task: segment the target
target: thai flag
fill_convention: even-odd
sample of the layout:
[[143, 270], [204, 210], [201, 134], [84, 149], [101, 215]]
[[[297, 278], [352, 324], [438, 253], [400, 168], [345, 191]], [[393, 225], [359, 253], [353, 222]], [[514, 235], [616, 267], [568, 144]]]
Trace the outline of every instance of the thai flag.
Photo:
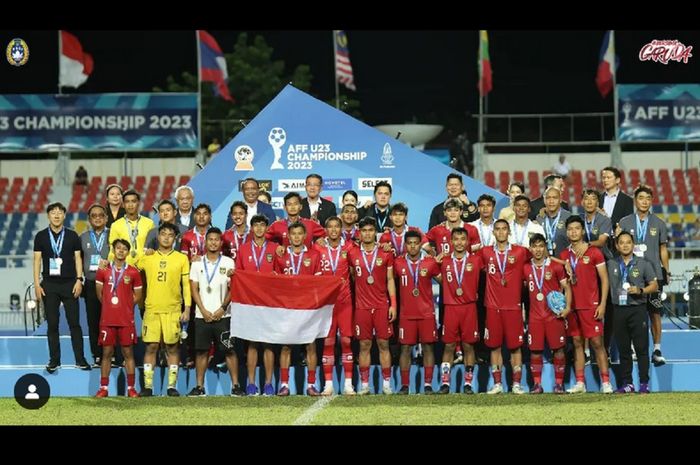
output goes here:
[[226, 62], [222, 52], [217, 42], [208, 32], [200, 30], [198, 33], [200, 52], [200, 74], [202, 82], [212, 82], [214, 93], [226, 100], [234, 102], [230, 94], [227, 83], [228, 77]]
[[247, 340], [277, 344], [304, 344], [327, 336], [331, 326], [333, 309], [342, 284], [341, 278], [334, 276], [294, 276], [267, 274], [237, 270], [232, 278], [231, 291], [231, 335]]
[[614, 43], [612, 36], [611, 31], [607, 31], [600, 51], [600, 60], [595, 81], [599, 91], [604, 99], [613, 87], [614, 77], [613, 77], [617, 67], [617, 61], [615, 56]]

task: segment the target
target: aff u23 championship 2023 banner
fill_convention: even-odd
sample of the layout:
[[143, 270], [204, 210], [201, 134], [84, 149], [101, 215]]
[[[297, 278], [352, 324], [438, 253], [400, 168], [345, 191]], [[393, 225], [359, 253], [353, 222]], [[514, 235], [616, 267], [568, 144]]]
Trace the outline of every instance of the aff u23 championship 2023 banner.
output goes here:
[[627, 85], [618, 85], [618, 106], [619, 140], [653, 140], [686, 141], [700, 139], [700, 84], [629, 84]]
[[108, 94], [21, 94], [0, 96], [0, 151], [66, 151], [97, 150], [138, 151], [142, 150], [161, 151], [196, 150], [198, 146], [197, 139], [197, 93], [112, 93]]

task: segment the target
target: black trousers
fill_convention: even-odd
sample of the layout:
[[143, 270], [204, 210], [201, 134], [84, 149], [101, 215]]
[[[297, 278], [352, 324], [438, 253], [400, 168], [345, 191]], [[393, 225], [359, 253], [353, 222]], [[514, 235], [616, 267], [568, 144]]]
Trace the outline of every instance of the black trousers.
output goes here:
[[649, 338], [648, 315], [645, 303], [641, 305], [627, 306], [614, 305], [614, 334], [620, 355], [620, 379], [617, 387], [632, 383], [632, 355], [631, 344], [633, 344], [637, 357], [640, 383], [649, 383]]
[[76, 365], [85, 362], [83, 347], [83, 337], [82, 330], [79, 323], [79, 312], [78, 299], [73, 297], [72, 290], [76, 281], [72, 279], [63, 280], [65, 279], [55, 280], [46, 279], [41, 283], [45, 294], [43, 299], [48, 327], [47, 336], [49, 348], [50, 362], [56, 363], [60, 363], [61, 358], [59, 336], [59, 310], [61, 302], [63, 303], [67, 320], [70, 330], [72, 347], [75, 357]]
[[85, 301], [86, 306], [88, 329], [91, 353], [94, 358], [102, 356], [102, 347], [98, 344], [99, 330], [99, 326], [101, 314], [101, 304], [96, 295], [96, 283], [92, 280], [86, 280], [82, 295]]

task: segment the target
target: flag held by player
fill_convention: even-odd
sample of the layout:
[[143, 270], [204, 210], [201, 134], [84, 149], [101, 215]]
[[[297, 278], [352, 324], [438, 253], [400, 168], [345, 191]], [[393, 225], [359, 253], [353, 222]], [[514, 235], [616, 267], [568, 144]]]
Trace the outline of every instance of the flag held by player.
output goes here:
[[247, 340], [279, 344], [303, 344], [327, 336], [331, 325], [333, 308], [341, 286], [340, 278], [332, 276], [301, 276], [269, 275], [237, 270], [232, 279], [231, 290], [231, 335]]

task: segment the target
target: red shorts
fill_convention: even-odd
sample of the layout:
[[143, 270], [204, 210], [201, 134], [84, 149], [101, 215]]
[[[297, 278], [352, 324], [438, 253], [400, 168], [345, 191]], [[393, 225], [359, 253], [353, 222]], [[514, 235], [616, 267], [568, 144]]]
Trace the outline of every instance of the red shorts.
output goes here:
[[118, 342], [122, 347], [136, 344], [137, 340], [136, 330], [134, 325], [130, 326], [100, 326], [99, 331], [98, 344], [102, 346], [114, 346]]
[[521, 310], [500, 310], [487, 307], [486, 326], [484, 340], [487, 347], [494, 349], [502, 346], [504, 342], [506, 346], [509, 350], [513, 350], [523, 346], [524, 330], [522, 315]]
[[584, 309], [582, 310], [575, 310], [569, 313], [567, 317], [567, 321], [568, 327], [567, 332], [567, 336], [578, 337], [582, 336], [587, 339], [599, 336], [603, 336], [603, 321], [594, 319], [595, 309], [588, 310]]
[[566, 340], [566, 320], [558, 318], [546, 319], [534, 318], [530, 317], [529, 324], [528, 344], [531, 351], [543, 351], [546, 338], [550, 350], [556, 350], [565, 346]]
[[388, 307], [373, 309], [356, 309], [354, 316], [355, 332], [355, 338], [359, 340], [371, 340], [375, 335], [377, 339], [388, 340], [393, 334], [393, 330], [392, 325], [389, 321], [389, 311]]
[[343, 301], [337, 301], [333, 309], [332, 323], [327, 337], [336, 337], [337, 331], [340, 330], [341, 337], [352, 337], [352, 299], [348, 299]]
[[429, 344], [435, 343], [437, 340], [437, 332], [435, 320], [434, 318], [427, 318], [418, 320], [401, 319], [399, 322], [399, 342], [403, 345], [412, 345], [419, 342]]
[[444, 318], [444, 323], [442, 329], [442, 341], [445, 343], [457, 343], [461, 342], [469, 344], [474, 344], [479, 341], [478, 315], [477, 314], [476, 303], [459, 305], [445, 305]]

